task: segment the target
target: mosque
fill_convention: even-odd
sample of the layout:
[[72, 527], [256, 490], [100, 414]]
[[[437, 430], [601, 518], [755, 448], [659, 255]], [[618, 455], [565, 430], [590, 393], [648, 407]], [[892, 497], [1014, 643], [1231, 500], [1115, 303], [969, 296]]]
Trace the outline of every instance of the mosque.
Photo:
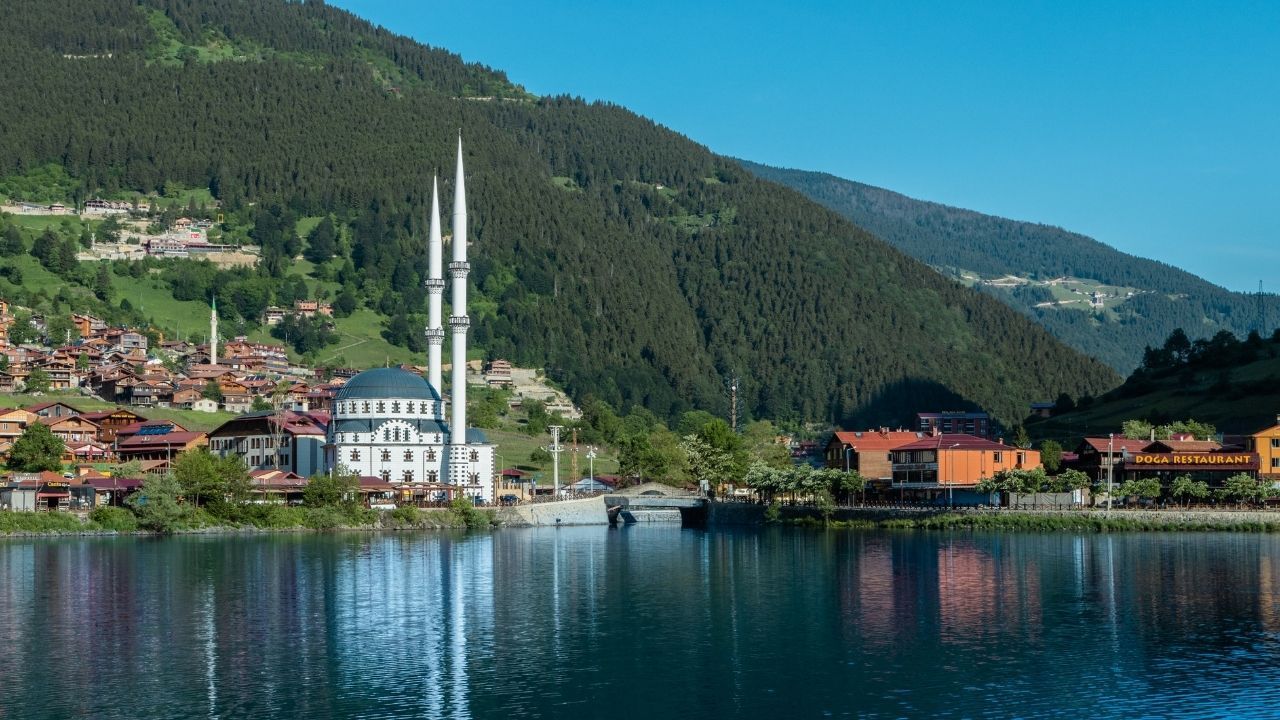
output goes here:
[[452, 260], [448, 267], [451, 283], [451, 386], [450, 417], [446, 423], [442, 386], [442, 350], [445, 334], [442, 322], [442, 297], [445, 286], [442, 259], [443, 249], [437, 181], [433, 185], [428, 251], [428, 322], [426, 333], [428, 348], [428, 379], [399, 368], [375, 368], [351, 378], [336, 394], [327, 440], [327, 465], [397, 485], [411, 485], [417, 488], [436, 486], [455, 497], [463, 496], [489, 503], [493, 502], [494, 449], [481, 432], [466, 426], [466, 344], [470, 321], [467, 312], [467, 223], [462, 146], [459, 138], [453, 213]]

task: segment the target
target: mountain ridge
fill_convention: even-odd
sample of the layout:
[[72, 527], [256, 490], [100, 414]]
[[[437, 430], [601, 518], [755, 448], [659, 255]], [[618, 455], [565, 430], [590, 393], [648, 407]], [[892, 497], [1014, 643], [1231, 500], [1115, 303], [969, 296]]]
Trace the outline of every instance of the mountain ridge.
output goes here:
[[948, 276], [959, 277], [966, 271], [978, 273], [989, 279], [1005, 274], [1044, 279], [1065, 276], [1091, 279], [1110, 286], [1136, 288], [1145, 292], [1122, 298], [1113, 311], [1100, 318], [1062, 311], [1045, 304], [1049, 296], [1033, 292], [1012, 293], [990, 288], [993, 295], [1044, 325], [1051, 333], [1081, 351], [1102, 359], [1123, 373], [1140, 363], [1143, 347], [1160, 343], [1174, 328], [1183, 327], [1195, 337], [1207, 337], [1224, 329], [1243, 335], [1259, 323], [1254, 296], [1230, 291], [1171, 264], [1126, 253], [1087, 236], [1052, 225], [1005, 218], [925, 200], [826, 173], [772, 167], [740, 159], [745, 168], [763, 178], [790, 186]]

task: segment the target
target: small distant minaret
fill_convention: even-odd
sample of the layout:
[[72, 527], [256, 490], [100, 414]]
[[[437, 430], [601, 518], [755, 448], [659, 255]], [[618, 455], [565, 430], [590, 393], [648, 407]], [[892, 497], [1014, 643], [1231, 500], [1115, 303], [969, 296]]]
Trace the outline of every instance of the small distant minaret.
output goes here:
[[466, 340], [469, 324], [467, 309], [466, 286], [469, 267], [467, 260], [467, 214], [465, 200], [462, 142], [459, 134], [453, 215], [452, 260], [449, 266], [452, 283], [452, 303], [450, 321], [452, 333], [452, 354], [450, 452], [449, 478], [454, 485], [467, 484], [469, 461], [466, 440]]
[[216, 308], [216, 296], [212, 298], [212, 304], [210, 324], [209, 346], [210, 350], [210, 364], [214, 365], [218, 364], [217, 352], [218, 334], [218, 318]]
[[437, 179], [433, 178], [432, 206], [430, 218], [428, 275], [425, 285], [428, 293], [429, 307], [426, 335], [428, 350], [429, 383], [436, 392], [443, 395], [442, 374], [442, 348], [445, 336], [442, 323], [442, 297], [445, 286], [442, 267], [442, 242]]

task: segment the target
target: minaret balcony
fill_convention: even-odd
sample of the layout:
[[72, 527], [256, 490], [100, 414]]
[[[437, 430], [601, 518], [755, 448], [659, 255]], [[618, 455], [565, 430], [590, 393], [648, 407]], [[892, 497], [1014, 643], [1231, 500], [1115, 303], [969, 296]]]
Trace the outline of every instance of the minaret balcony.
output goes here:
[[465, 278], [469, 271], [470, 266], [469, 262], [463, 261], [457, 261], [453, 262], [450, 262], [448, 266], [451, 277], [456, 278]]
[[445, 287], [445, 280], [442, 278], [429, 278], [424, 281], [424, 286], [430, 293], [437, 294], [442, 293]]
[[445, 332], [443, 328], [426, 328], [425, 333], [428, 344], [442, 344], [445, 337]]
[[449, 321], [450, 326], [455, 329], [464, 329], [470, 326], [470, 320], [468, 316], [450, 316]]

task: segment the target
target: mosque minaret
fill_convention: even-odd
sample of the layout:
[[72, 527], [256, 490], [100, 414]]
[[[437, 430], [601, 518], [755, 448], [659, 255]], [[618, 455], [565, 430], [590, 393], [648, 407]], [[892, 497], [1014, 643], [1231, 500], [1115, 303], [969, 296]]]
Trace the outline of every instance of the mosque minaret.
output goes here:
[[402, 368], [374, 368], [351, 378], [337, 393], [328, 432], [328, 466], [333, 469], [340, 469], [406, 489], [427, 487], [433, 493], [447, 486], [453, 496], [469, 497], [488, 502], [493, 501], [494, 448], [478, 430], [466, 428], [467, 333], [470, 321], [467, 311], [467, 222], [462, 145], [459, 137], [452, 228], [452, 261], [448, 266], [451, 282], [451, 349], [452, 357], [450, 419], [446, 424], [442, 388], [442, 349], [445, 334], [442, 324], [442, 303], [445, 284], [442, 263], [443, 247], [438, 182], [433, 180], [428, 240], [428, 319], [426, 331], [428, 354], [428, 379]]

